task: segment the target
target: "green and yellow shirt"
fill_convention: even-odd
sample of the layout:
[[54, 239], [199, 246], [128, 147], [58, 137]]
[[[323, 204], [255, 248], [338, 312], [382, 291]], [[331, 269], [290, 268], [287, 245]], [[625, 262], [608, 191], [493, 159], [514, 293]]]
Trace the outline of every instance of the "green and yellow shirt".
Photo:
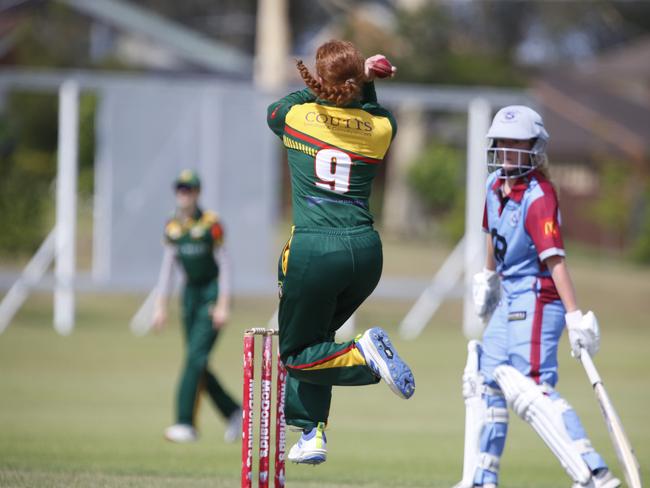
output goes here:
[[182, 221], [175, 216], [170, 219], [165, 226], [164, 237], [166, 242], [175, 248], [177, 260], [181, 265], [186, 276], [186, 282], [190, 285], [201, 285], [216, 279], [219, 274], [219, 267], [214, 255], [214, 249], [222, 245], [224, 235], [223, 228], [217, 215], [212, 212], [198, 209], [192, 219]]
[[269, 106], [267, 121], [272, 131], [281, 138], [287, 150], [291, 177], [294, 225], [309, 227], [351, 227], [374, 223], [369, 206], [371, 185], [396, 133], [397, 128], [395, 120], [390, 112], [378, 104], [373, 83], [365, 83], [362, 100], [343, 107], [338, 107], [319, 99], [308, 89], [292, 93]]

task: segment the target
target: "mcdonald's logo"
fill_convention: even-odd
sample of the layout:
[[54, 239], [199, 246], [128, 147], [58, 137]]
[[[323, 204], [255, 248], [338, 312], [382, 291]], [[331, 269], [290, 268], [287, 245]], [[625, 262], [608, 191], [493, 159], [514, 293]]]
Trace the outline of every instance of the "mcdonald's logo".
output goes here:
[[557, 233], [557, 229], [554, 221], [552, 220], [548, 220], [544, 222], [544, 224], [543, 231], [545, 236], [555, 236]]

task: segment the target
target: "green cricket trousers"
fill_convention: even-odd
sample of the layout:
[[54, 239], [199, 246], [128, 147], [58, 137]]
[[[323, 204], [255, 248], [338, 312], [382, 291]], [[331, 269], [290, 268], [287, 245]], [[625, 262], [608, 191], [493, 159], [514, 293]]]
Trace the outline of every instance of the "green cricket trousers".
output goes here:
[[367, 365], [354, 340], [342, 343], [334, 343], [335, 333], [374, 290], [381, 276], [383, 261], [381, 239], [371, 225], [350, 228], [295, 228], [281, 255], [279, 265], [279, 339], [281, 356], [288, 373], [285, 402], [285, 413], [287, 424], [306, 429], [316, 427], [319, 422], [328, 422], [332, 385], [354, 386], [378, 383], [379, 379]]
[[209, 355], [218, 335], [218, 331], [213, 328], [212, 317], [212, 311], [218, 296], [218, 285], [216, 279], [201, 285], [187, 284], [182, 295], [182, 318], [185, 340], [185, 360], [181, 374], [177, 394], [177, 422], [182, 424], [195, 425], [197, 409], [201, 390], [205, 389], [219, 412], [227, 419], [240, 407], [222, 387], [216, 377], [208, 368]]

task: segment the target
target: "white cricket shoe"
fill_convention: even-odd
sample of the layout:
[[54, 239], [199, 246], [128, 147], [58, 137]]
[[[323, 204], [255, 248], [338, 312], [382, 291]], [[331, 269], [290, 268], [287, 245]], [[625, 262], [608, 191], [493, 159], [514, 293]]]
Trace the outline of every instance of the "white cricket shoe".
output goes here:
[[166, 440], [177, 443], [187, 443], [194, 442], [198, 440], [198, 434], [196, 430], [193, 426], [185, 424], [175, 424], [165, 429], [164, 436]]
[[292, 462], [300, 464], [306, 464], [317, 465], [326, 461], [327, 454], [326, 445], [326, 437], [324, 432], [325, 424], [321, 422], [317, 426], [307, 433], [302, 433], [297, 443], [292, 446], [288, 454], [288, 459]]
[[374, 327], [365, 331], [357, 340], [356, 345], [366, 361], [368, 365], [376, 375], [383, 379], [395, 394], [401, 398], [406, 399], [410, 398], [413, 394], [415, 390], [415, 384], [414, 377], [410, 368], [398, 355], [387, 334], [384, 330], [378, 327]]
[[224, 441], [228, 443], [233, 443], [240, 439], [242, 434], [242, 415], [243, 413], [241, 407], [232, 413], [229, 417], [227, 426], [224, 435]]
[[574, 483], [572, 488], [617, 488], [621, 486], [621, 482], [613, 475], [609, 469], [602, 469], [592, 476], [587, 484], [582, 484]]

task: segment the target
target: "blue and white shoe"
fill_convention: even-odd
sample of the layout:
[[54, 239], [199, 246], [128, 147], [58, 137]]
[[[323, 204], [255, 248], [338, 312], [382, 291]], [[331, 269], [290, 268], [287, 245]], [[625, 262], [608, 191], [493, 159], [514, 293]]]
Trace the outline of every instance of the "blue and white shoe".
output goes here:
[[321, 422], [317, 426], [307, 433], [303, 432], [297, 443], [293, 445], [289, 451], [288, 456], [289, 461], [300, 464], [318, 465], [326, 461], [327, 454], [326, 447], [326, 438], [324, 430], [325, 424]]
[[410, 398], [414, 394], [415, 388], [415, 384], [414, 377], [410, 368], [398, 355], [387, 334], [384, 330], [378, 327], [375, 327], [368, 330], [357, 339], [356, 345], [366, 361], [368, 365], [377, 376], [384, 380], [394, 393], [401, 398], [406, 399]]

